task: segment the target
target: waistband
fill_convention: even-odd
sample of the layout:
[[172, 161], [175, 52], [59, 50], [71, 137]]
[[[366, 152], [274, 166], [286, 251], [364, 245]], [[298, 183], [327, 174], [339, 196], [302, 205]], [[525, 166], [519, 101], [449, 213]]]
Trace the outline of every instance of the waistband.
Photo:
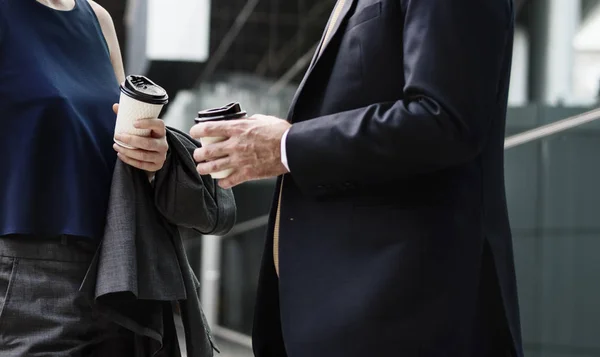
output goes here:
[[49, 260], [71, 262], [89, 263], [92, 259], [98, 246], [98, 242], [88, 238], [69, 236], [65, 235], [53, 237], [43, 237], [27, 235], [10, 235], [0, 237], [0, 256], [27, 259]]

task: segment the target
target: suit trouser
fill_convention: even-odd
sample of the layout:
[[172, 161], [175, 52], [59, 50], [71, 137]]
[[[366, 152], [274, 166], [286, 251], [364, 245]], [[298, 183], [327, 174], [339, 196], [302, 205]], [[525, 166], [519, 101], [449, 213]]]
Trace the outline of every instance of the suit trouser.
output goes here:
[[81, 356], [108, 356], [112, 357], [131, 356], [132, 336], [98, 314], [79, 291], [80, 286], [97, 246], [97, 242], [89, 239], [69, 237], [47, 238], [28, 236], [0, 236], [0, 357]]

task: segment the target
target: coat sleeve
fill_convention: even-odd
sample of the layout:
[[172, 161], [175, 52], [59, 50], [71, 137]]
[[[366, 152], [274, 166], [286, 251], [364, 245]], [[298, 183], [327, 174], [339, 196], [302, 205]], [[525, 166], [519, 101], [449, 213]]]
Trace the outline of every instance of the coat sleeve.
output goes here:
[[236, 215], [236, 205], [232, 190], [221, 189], [210, 176], [202, 176], [197, 173], [193, 155], [194, 150], [201, 146], [198, 142], [185, 134], [174, 129], [168, 127], [167, 137], [170, 147], [164, 167], [156, 175], [154, 183], [155, 203], [160, 213], [169, 221], [175, 225], [193, 229], [203, 234], [220, 235], [226, 234], [235, 225]]
[[286, 147], [288, 161], [294, 180], [306, 194], [318, 195], [323, 187], [344, 185], [353, 186], [375, 185], [381, 181], [408, 178], [441, 170], [468, 162], [478, 155], [486, 143], [491, 120], [502, 107], [503, 94], [499, 92], [502, 79], [508, 72], [505, 68], [506, 58], [511, 55], [512, 8], [509, 0], [402, 0], [404, 21], [398, 21], [398, 46], [402, 46], [403, 60], [396, 65], [404, 69], [405, 84], [402, 93], [397, 93], [398, 101], [374, 103], [369, 106], [294, 123], [287, 136]]

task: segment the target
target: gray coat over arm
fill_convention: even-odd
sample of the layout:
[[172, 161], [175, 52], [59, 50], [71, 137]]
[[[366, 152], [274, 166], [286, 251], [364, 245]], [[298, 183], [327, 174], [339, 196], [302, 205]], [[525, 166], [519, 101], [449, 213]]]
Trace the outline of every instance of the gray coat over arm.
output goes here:
[[179, 302], [185, 331], [188, 357], [211, 357], [215, 348], [201, 308], [199, 283], [188, 262], [181, 238], [181, 230], [194, 230], [204, 234], [218, 235], [227, 233], [235, 223], [235, 202], [231, 190], [222, 190], [209, 176], [200, 176], [196, 171], [192, 153], [200, 144], [185, 134], [168, 127], [167, 136], [170, 148], [164, 167], [157, 173], [153, 184], [149, 183], [146, 174], [119, 161], [115, 168], [104, 236], [101, 244], [82, 284], [81, 290], [98, 309], [116, 323], [135, 334], [136, 356], [180, 356], [172, 311], [172, 303]]

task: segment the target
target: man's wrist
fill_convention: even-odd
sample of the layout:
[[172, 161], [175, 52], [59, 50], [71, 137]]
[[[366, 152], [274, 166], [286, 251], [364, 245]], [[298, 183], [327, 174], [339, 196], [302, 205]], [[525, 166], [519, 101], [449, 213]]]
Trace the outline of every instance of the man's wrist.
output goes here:
[[283, 135], [281, 141], [280, 149], [281, 151], [281, 161], [284, 166], [287, 170], [289, 172], [291, 172], [289, 166], [287, 158], [286, 144], [286, 140], [290, 129], [287, 129], [285, 133]]

